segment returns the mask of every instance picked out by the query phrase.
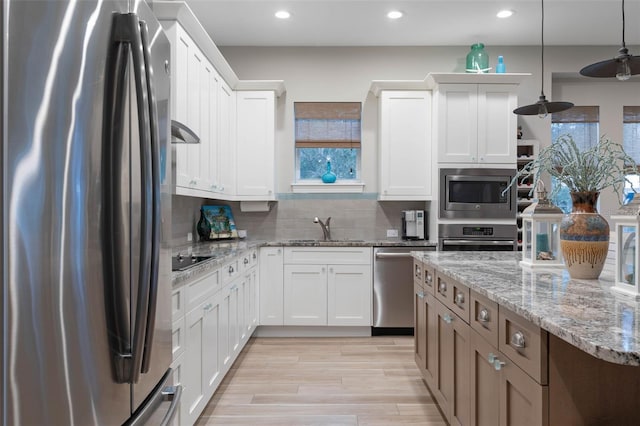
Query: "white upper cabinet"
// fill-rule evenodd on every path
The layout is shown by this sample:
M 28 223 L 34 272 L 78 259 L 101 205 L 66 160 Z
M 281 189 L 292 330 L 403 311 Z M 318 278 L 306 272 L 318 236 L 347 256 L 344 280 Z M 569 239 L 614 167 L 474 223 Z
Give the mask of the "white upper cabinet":
M 236 174 L 237 196 L 244 200 L 274 200 L 275 170 L 275 96 L 273 91 L 238 91 L 236 97 L 236 106 L 237 116 L 236 120 L 237 160 Z
M 431 91 L 410 91 L 382 90 L 379 96 L 379 200 L 432 200 L 432 144 L 431 140 L 432 128 L 431 124 L 432 116 Z
M 436 135 L 438 142 L 438 163 L 499 164 L 516 164 L 517 117 L 512 112 L 517 106 L 517 84 L 439 84 L 435 90 L 436 104 Z
M 212 163 L 217 164 L 219 172 L 215 189 L 216 197 L 223 199 L 231 199 L 235 196 L 236 190 L 235 171 L 237 158 L 235 152 L 236 139 L 235 128 L 236 114 L 235 110 L 236 100 L 236 94 L 224 80 L 220 79 L 218 95 L 218 127 L 217 131 L 218 147 L 216 158 L 212 158 Z

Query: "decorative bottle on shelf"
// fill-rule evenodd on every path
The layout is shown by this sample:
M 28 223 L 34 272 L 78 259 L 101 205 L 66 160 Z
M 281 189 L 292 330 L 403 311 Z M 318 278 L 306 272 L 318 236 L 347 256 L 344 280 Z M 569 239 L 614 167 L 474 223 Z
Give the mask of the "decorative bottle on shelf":
M 199 236 L 201 240 L 206 241 L 210 240 L 211 226 L 204 212 L 204 208 L 200 208 L 200 218 L 197 224 L 197 231 Z
M 506 72 L 506 68 L 504 62 L 503 56 L 498 56 L 498 61 L 497 63 L 495 72 L 498 73 L 504 73 Z
M 484 49 L 484 43 L 477 43 L 472 45 L 471 46 L 471 51 L 467 54 L 466 59 L 466 73 L 487 73 L 489 70 L 489 56 Z
M 327 160 L 327 169 L 326 173 L 322 175 L 322 179 L 323 183 L 334 183 L 336 180 L 336 174 L 331 171 L 331 164 L 330 160 Z

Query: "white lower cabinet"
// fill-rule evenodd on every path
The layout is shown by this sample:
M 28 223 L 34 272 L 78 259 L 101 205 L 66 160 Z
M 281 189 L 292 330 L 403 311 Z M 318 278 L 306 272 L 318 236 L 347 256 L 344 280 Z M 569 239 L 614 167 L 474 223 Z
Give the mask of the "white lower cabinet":
M 259 290 L 259 321 L 260 325 L 276 326 L 282 326 L 284 323 L 283 300 L 283 247 L 260 247 L 259 264 L 260 283 Z
M 255 257 L 246 264 L 242 263 L 242 255 L 232 260 L 222 267 L 192 281 L 173 291 L 173 353 L 174 385 L 183 385 L 183 392 L 176 423 L 180 425 L 191 425 L 195 423 L 217 388 L 255 329 L 257 322 L 258 259 L 256 250 Z
M 301 326 L 315 325 L 334 326 L 371 326 L 372 286 L 371 247 L 286 247 L 284 251 L 283 306 L 284 315 L 283 324 Z

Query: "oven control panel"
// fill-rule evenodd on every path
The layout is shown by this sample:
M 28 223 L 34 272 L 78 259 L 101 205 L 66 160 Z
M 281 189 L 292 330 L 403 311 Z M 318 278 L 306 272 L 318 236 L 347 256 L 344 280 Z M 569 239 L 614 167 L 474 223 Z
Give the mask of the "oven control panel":
M 464 226 L 463 229 L 463 236 L 493 236 L 494 234 L 494 228 L 492 227 L 478 227 Z

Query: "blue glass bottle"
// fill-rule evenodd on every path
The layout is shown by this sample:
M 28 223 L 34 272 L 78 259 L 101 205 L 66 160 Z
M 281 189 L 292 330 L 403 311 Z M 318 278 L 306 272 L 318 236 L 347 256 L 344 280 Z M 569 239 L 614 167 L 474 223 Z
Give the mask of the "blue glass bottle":
M 498 73 L 505 73 L 506 71 L 506 65 L 505 67 L 503 56 L 498 56 L 498 61 L 497 63 L 495 72 Z
M 330 160 L 327 160 L 327 169 L 326 173 L 322 175 L 322 179 L 323 183 L 334 183 L 336 180 L 336 174 L 331 171 L 331 164 Z

